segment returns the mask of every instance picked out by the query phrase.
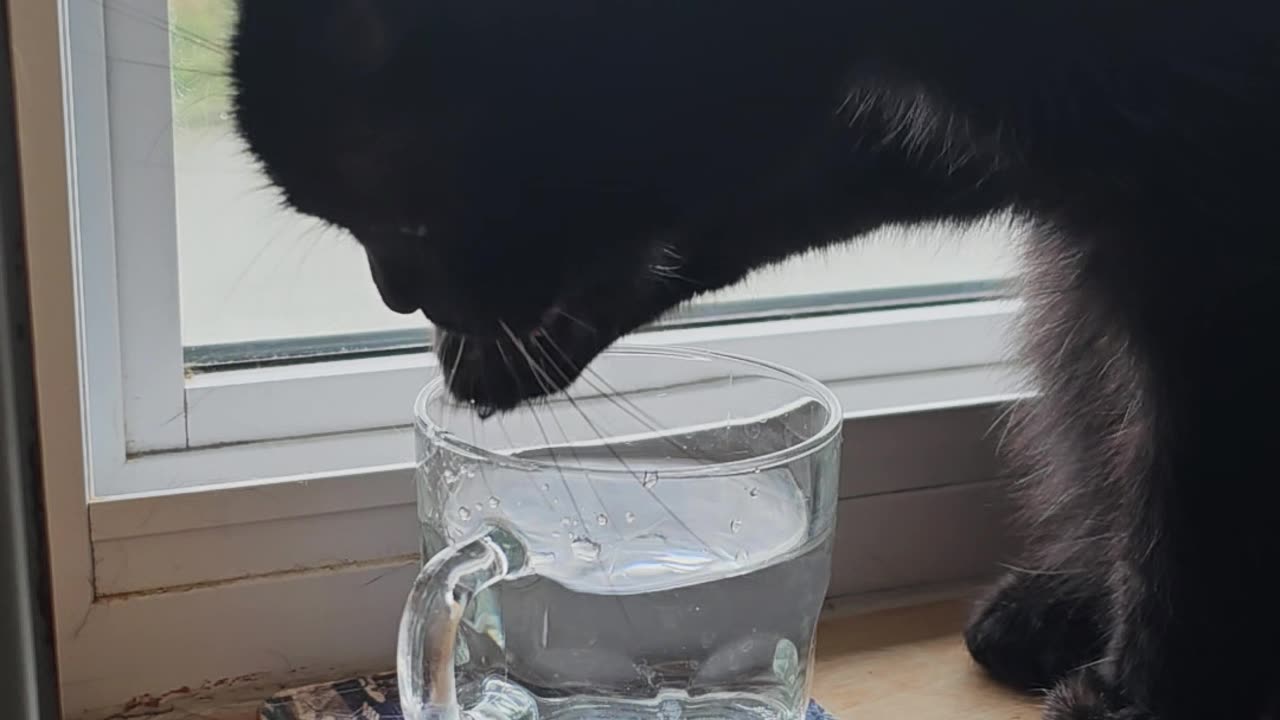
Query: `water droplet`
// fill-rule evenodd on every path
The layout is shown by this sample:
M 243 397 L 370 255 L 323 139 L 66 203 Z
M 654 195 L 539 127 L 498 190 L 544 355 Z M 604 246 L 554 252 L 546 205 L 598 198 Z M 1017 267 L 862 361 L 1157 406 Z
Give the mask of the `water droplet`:
M 470 519 L 471 515 L 470 509 L 464 506 L 459 506 L 457 513 L 460 519 L 464 521 Z
M 658 474 L 653 471 L 648 471 L 643 474 L 640 482 L 643 488 L 648 489 L 652 489 L 658 482 Z
M 607 514 L 601 513 L 597 515 L 596 521 L 598 525 L 602 527 L 608 525 L 608 519 Z
M 484 507 L 483 503 L 479 502 L 475 502 L 475 509 L 478 511 L 482 511 Z
M 730 524 L 730 531 L 735 534 L 741 531 L 743 523 L 740 519 L 733 519 Z
M 561 519 L 561 525 L 566 528 L 570 527 L 574 524 L 571 518 L 566 516 Z
M 542 490 L 545 492 L 549 492 L 551 488 L 549 483 L 543 483 L 542 486 Z
M 629 511 L 625 513 L 625 521 L 629 524 L 635 523 L 636 517 L 635 513 Z
M 593 561 L 598 559 L 600 554 L 600 545 L 588 538 L 585 537 L 572 540 L 571 547 L 576 557 L 581 560 L 588 561 Z
M 500 500 L 495 496 L 491 496 L 488 500 L 488 504 L 490 508 L 498 508 L 500 505 Z
M 754 499 L 759 497 L 760 491 L 758 487 L 751 487 L 748 492 L 749 496 Z

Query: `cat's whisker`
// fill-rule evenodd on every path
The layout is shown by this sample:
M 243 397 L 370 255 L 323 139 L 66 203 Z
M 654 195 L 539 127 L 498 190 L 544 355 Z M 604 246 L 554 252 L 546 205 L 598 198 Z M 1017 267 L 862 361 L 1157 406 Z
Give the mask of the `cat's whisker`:
M 569 498 L 576 507 L 577 504 L 568 485 L 553 447 L 532 406 L 529 407 L 530 411 L 543 437 L 553 461 L 560 475 L 562 483 Z M 507 442 L 507 446 L 513 449 L 517 446 L 505 425 L 500 414 L 495 419 Z M 549 510 L 553 512 L 555 504 L 546 490 L 537 484 L 537 478 L 532 479 Z M 583 522 L 580 509 L 578 518 Z
M 159 70 L 176 71 L 212 77 L 230 78 L 230 73 L 225 70 L 200 68 L 178 65 L 170 63 L 154 62 L 118 56 L 113 54 L 110 58 L 111 62 L 120 64 L 154 68 Z
M 531 373 L 545 395 L 551 395 L 555 394 L 554 383 L 531 355 L 523 342 L 514 332 L 505 321 L 500 321 L 499 325 L 511 341 L 513 346 L 524 358 Z
M 563 425 L 556 414 L 552 413 L 552 420 L 557 426 L 568 443 L 568 448 L 573 456 L 573 460 L 577 461 L 577 465 L 582 466 L 582 461 L 575 448 Z M 588 480 L 588 486 L 595 497 L 595 501 L 599 503 L 600 509 L 608 515 L 609 511 L 607 506 L 605 506 L 604 499 L 600 494 L 589 474 L 582 470 Z M 527 361 L 529 361 L 529 369 L 536 373 L 536 363 L 525 346 L 522 342 L 517 345 L 525 355 Z M 608 440 L 600 430 L 591 425 L 591 429 L 595 430 L 596 437 L 608 444 Z M 569 396 L 567 390 L 564 394 L 568 401 L 572 402 L 572 398 Z M 534 342 L 534 347 L 539 347 L 538 343 Z
M 1073 675 L 1107 663 L 1113 661 L 1112 657 L 1108 655 L 1080 665 L 1074 668 L 1067 673 L 1067 675 Z
M 663 279 L 676 280 L 697 287 L 701 287 L 703 283 L 678 272 L 680 266 L 656 265 L 649 265 L 650 273 L 657 278 Z
M 230 51 L 225 45 L 212 39 L 186 29 L 164 18 L 152 14 L 126 8 L 121 3 L 104 0 L 101 4 L 104 10 L 118 14 L 154 28 L 179 39 L 190 43 L 202 49 L 219 54 L 230 59 Z
M 568 368 L 568 372 L 561 369 L 555 359 L 551 358 L 537 337 L 532 344 L 538 348 L 551 364 L 563 376 L 566 383 L 569 381 L 570 373 L 577 372 L 585 382 L 607 399 L 629 414 L 649 430 L 655 432 L 661 432 L 661 424 L 655 419 L 614 387 L 602 376 L 588 367 L 579 368 L 550 334 L 542 333 L 539 337 L 556 352 Z
M 499 325 L 512 341 L 514 347 L 523 354 L 535 379 L 541 386 L 544 391 L 549 394 L 548 387 L 539 376 L 526 349 L 505 321 L 500 321 Z M 568 498 L 573 506 L 579 523 L 585 528 L 587 521 L 581 506 L 562 472 L 561 477 Z M 519 394 L 524 395 L 517 372 L 511 362 L 510 358 L 502 347 L 502 342 L 499 338 L 495 343 L 501 352 L 504 362 L 516 383 Z M 529 408 L 539 428 L 550 449 L 551 444 L 544 428 L 530 404 Z M 600 498 L 588 475 L 588 483 L 593 493 Z M 564 430 L 560 428 L 563 435 Z
M 549 396 L 553 394 L 549 377 L 529 352 L 525 344 L 511 329 L 505 321 L 500 321 L 500 326 L 511 340 L 514 346 L 524 357 L 531 373 L 539 380 L 545 393 Z M 608 518 L 610 512 L 591 475 L 585 468 L 565 429 L 554 412 L 550 414 L 553 422 L 557 425 L 587 484 L 601 512 Z M 580 504 L 572 491 L 563 470 L 560 475 L 563 486 L 573 505 L 585 539 L 589 540 L 589 525 Z M 533 403 L 528 403 L 529 410 L 553 457 L 552 445 L 541 421 L 538 417 Z M 605 581 L 611 588 L 615 588 L 612 569 L 605 567 L 603 558 L 597 557 L 595 561 L 600 568 Z M 635 625 L 621 597 L 613 593 L 617 599 L 617 604 L 629 627 L 633 629 Z M 588 422 L 601 440 L 605 440 L 604 436 L 592 425 Z M 577 409 L 576 405 L 566 391 L 564 396 Z M 621 539 L 621 531 L 615 524 L 615 531 Z
M 454 360 L 451 367 L 446 380 L 451 383 L 453 378 L 455 378 L 462 359 L 466 351 L 468 338 L 465 335 L 460 338 L 459 343 Z
M 501 326 L 511 340 L 518 351 L 523 355 L 530 370 L 538 380 L 547 396 L 552 394 L 552 381 L 545 371 L 529 352 L 525 344 L 510 328 L 505 322 L 500 322 Z M 592 478 L 586 474 L 588 486 L 602 510 L 607 513 L 607 507 Z M 599 438 L 607 443 L 607 438 L 592 424 L 591 426 Z M 577 406 L 567 392 L 563 395 L 576 409 Z M 581 466 L 580 460 L 570 444 L 571 451 Z M 562 434 L 568 439 L 568 435 L 561 424 L 560 429 Z M 560 425 L 559 419 L 552 413 L 552 420 Z M 585 519 L 579 519 L 585 523 Z
M 589 323 L 571 314 L 562 308 L 557 306 L 554 310 L 555 314 L 564 318 L 595 335 L 599 334 L 598 329 Z
M 633 468 L 610 443 L 606 442 L 603 446 L 623 468 L 638 482 L 653 501 L 657 504 L 692 538 L 708 550 L 729 559 L 729 555 L 724 551 L 713 546 L 698 535 L 657 493 L 653 488 L 643 487 L 643 476 Z M 604 435 L 586 413 L 570 395 L 566 394 L 566 399 L 578 412 L 586 423 L 603 439 Z
M 563 394 L 564 398 L 578 413 L 599 439 L 603 441 L 603 446 L 613 457 L 618 464 L 633 477 L 636 482 L 643 484 L 643 477 L 619 453 L 612 443 L 608 442 L 606 434 L 602 431 L 567 390 Z M 652 488 L 644 487 L 645 492 L 684 530 L 693 538 L 705 547 L 714 551 L 713 547 L 699 536 L 686 522 L 681 519 L 667 503 L 660 498 Z M 531 366 L 535 364 L 522 343 L 518 344 L 530 360 Z M 562 369 L 553 364 L 557 371 L 563 373 Z
M 503 361 L 504 367 L 516 386 L 517 391 L 520 395 L 524 396 L 523 385 L 519 377 L 519 373 L 515 368 L 510 357 L 503 346 L 500 339 L 493 343 Z
M 641 408 L 632 400 L 615 388 L 598 373 L 587 367 L 579 371 L 583 380 L 618 408 L 629 415 L 648 430 L 657 434 L 662 440 L 693 460 L 714 463 L 712 459 L 700 457 L 689 448 L 662 431 L 662 424 Z M 539 337 L 561 357 L 571 372 L 578 369 L 571 359 L 550 335 L 543 333 Z M 549 355 L 538 338 L 534 338 L 533 345 L 540 350 L 554 368 L 561 372 L 567 382 L 568 376 Z M 604 387 L 597 386 L 597 382 Z
M 1064 569 L 1054 570 L 1042 570 L 1031 568 L 1022 567 L 1006 563 L 1000 563 L 1000 566 L 1011 572 L 1031 576 L 1045 576 L 1049 577 L 1074 575 L 1076 572 Z

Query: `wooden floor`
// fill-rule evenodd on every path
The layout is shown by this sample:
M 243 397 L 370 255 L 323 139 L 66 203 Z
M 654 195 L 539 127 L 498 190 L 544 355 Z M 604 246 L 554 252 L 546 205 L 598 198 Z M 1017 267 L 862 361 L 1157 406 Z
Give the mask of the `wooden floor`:
M 968 603 L 948 602 L 903 609 L 883 611 L 824 622 L 819 633 L 814 697 L 839 720 L 1036 720 L 1040 716 L 1035 702 L 992 685 L 978 671 L 966 653 L 959 634 L 968 608 Z

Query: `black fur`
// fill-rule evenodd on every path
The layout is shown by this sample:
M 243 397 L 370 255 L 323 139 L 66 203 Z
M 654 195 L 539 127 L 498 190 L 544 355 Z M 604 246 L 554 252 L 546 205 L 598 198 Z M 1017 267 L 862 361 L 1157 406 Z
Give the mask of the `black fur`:
M 243 0 L 233 66 L 240 132 L 295 207 L 350 229 L 367 248 L 376 281 L 389 307 L 423 312 L 444 330 L 440 351 L 454 392 L 497 410 L 565 383 L 612 341 L 701 292 L 735 282 L 754 268 L 891 223 L 976 219 L 1007 208 L 1035 226 L 1026 264 L 1027 352 L 1044 392 L 1019 424 L 1034 550 L 979 610 L 966 636 L 974 657 L 1005 683 L 1050 690 L 1046 714 L 1057 720 L 1258 720 L 1276 708 L 1280 619 L 1265 583 L 1280 562 L 1280 530 L 1272 525 L 1280 494 L 1270 450 L 1280 376 L 1267 343 L 1280 308 L 1280 220 L 1272 210 L 1280 164 L 1280 4 L 1264 0 L 969 0 L 658 1 L 608 0 Z M 545 371 L 510 377 L 503 356 L 526 351 Z

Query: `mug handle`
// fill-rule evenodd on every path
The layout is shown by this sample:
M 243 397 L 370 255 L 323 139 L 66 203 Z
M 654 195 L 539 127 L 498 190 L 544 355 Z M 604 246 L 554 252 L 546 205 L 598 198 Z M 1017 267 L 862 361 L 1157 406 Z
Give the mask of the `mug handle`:
M 490 526 L 479 536 L 468 542 L 449 546 L 432 557 L 420 570 L 406 602 L 399 627 L 397 661 L 397 679 L 403 716 L 408 720 L 461 720 L 473 713 L 464 713 L 459 706 L 456 691 L 454 657 L 458 629 L 467 606 L 475 595 L 501 581 L 523 577 L 532 573 L 524 544 L 509 531 L 499 526 Z

